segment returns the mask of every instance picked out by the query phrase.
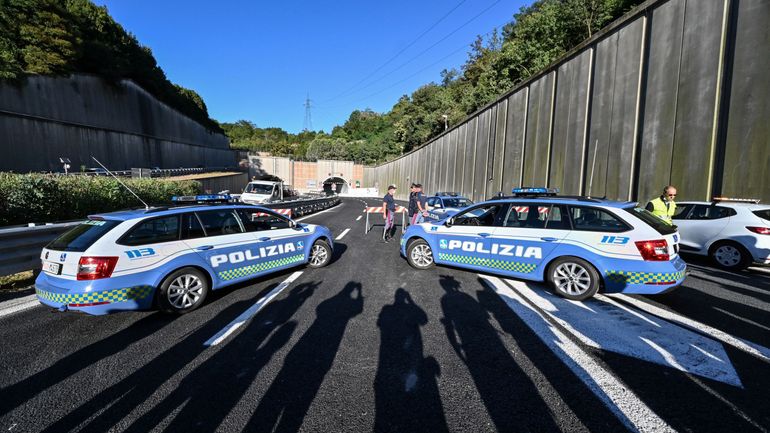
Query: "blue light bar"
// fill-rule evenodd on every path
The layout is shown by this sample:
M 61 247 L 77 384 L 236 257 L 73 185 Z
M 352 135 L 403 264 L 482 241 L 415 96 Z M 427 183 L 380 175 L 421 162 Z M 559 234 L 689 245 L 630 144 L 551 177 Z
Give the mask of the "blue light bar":
M 210 194 L 206 195 L 182 196 L 172 196 L 172 202 L 179 203 L 194 203 L 227 202 L 231 201 L 232 197 L 228 194 Z
M 523 187 L 519 188 L 513 188 L 512 191 L 513 194 L 558 194 L 559 190 L 558 188 L 532 187 Z

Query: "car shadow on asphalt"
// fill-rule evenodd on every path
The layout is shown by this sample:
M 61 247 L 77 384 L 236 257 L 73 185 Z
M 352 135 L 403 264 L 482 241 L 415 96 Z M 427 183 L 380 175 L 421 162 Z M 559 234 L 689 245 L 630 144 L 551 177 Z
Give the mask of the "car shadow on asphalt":
M 436 379 L 440 374 L 440 367 L 434 357 L 423 357 L 423 343 L 420 327 L 428 324 L 428 317 L 425 311 L 416 304 L 405 289 L 397 288 L 394 302 L 382 308 L 377 321 L 381 338 L 378 367 L 374 382 L 375 400 L 375 431 L 402 432 L 416 432 L 421 431 L 440 432 L 448 430 Z
M 0 416 L 4 415 L 23 404 L 29 400 L 73 376 L 83 372 L 102 360 L 119 353 L 128 346 L 158 331 L 173 321 L 175 317 L 157 312 L 146 316 L 134 322 L 127 327 L 105 338 L 88 345 L 60 359 L 47 368 L 16 383 L 0 390 Z M 83 317 L 83 319 L 100 320 L 92 317 Z
M 253 304 L 253 300 L 249 299 L 234 303 L 221 311 L 216 317 L 206 321 L 187 335 L 181 340 L 158 355 L 123 379 L 93 395 L 85 402 L 47 427 L 44 432 L 74 431 L 77 427 L 87 431 L 107 431 L 113 429 L 116 423 L 132 412 L 139 406 L 150 400 L 154 393 L 186 366 L 191 363 L 207 348 L 203 343 L 237 317 L 246 309 Z M 205 397 L 210 401 L 216 401 L 217 398 L 206 393 Z M 139 426 L 138 430 L 147 431 L 151 429 Z
M 295 286 L 285 298 L 271 302 L 254 317 L 249 325 L 217 352 L 184 377 L 171 393 L 136 420 L 127 428 L 126 432 L 146 432 L 155 428 L 180 406 L 184 406 L 164 430 L 169 431 L 217 431 L 221 423 L 248 391 L 260 371 L 268 364 L 275 354 L 287 344 L 297 327 L 297 321 L 292 319 L 305 302 L 316 292 L 320 282 L 308 282 Z

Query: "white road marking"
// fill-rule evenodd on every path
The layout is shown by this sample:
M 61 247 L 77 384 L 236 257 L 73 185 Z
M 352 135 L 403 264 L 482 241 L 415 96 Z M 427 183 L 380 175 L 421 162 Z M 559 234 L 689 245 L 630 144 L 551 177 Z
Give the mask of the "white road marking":
M 350 228 L 346 228 L 341 234 L 334 239 L 336 240 L 341 240 L 350 230 Z
M 767 362 L 770 362 L 770 348 L 765 347 L 739 338 L 705 324 L 664 309 L 627 295 L 619 294 L 610 294 L 609 296 L 623 301 L 641 310 L 658 317 L 678 324 L 709 336 L 715 339 L 755 356 Z
M 293 220 L 298 222 L 309 218 L 314 217 L 321 214 L 335 210 L 337 210 L 344 206 L 344 205 L 343 201 L 341 203 L 331 208 L 299 218 Z
M 564 362 L 570 369 L 618 418 L 629 430 L 641 432 L 672 432 L 675 430 L 658 416 L 628 388 L 600 365 L 587 353 L 548 321 L 539 311 L 528 303 L 514 290 L 497 278 L 478 274 L 530 328 L 552 352 Z
M 722 344 L 702 334 L 666 321 L 655 323 L 648 319 L 639 317 L 642 313 L 632 314 L 610 302 L 604 302 L 600 299 L 590 299 L 583 302 L 590 310 L 577 306 L 572 302 L 556 295 L 545 289 L 540 285 L 511 280 L 504 280 L 529 301 L 538 306 L 543 312 L 582 342 L 588 346 L 629 356 L 649 362 L 672 367 L 676 369 L 739 387 L 743 385 Z M 692 349 L 692 345 L 699 347 L 702 351 Z M 704 350 L 712 356 L 703 355 Z
M 8 315 L 31 308 L 37 306 L 41 305 L 37 299 L 37 295 L 30 295 L 14 299 L 13 299 L 0 303 L 0 317 Z
M 203 346 L 215 346 L 223 341 L 240 327 L 247 321 L 256 314 L 276 296 L 300 276 L 303 272 L 299 271 L 294 273 L 272 290 L 264 297 L 258 300 L 255 304 L 245 311 L 225 327 L 212 337 L 205 342 Z
M 356 221 L 358 221 L 362 219 L 363 215 L 359 215 L 356 219 Z

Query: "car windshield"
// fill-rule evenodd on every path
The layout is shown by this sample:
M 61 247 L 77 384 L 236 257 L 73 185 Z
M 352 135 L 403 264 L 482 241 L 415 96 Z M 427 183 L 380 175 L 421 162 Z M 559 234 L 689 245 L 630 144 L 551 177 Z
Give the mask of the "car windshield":
M 47 248 L 52 250 L 63 251 L 83 252 L 105 234 L 120 223 L 119 221 L 99 220 L 88 220 L 64 233 L 49 244 Z
M 767 221 L 770 221 L 770 209 L 763 209 L 765 210 L 753 211 L 753 213 L 758 217 Z
M 676 233 L 677 229 L 673 226 L 668 224 L 645 209 L 640 207 L 629 207 L 624 209 L 625 211 L 637 217 L 656 230 L 659 234 L 666 235 Z
M 246 186 L 244 193 L 263 194 L 268 194 L 266 195 L 272 194 L 273 188 L 274 185 L 270 184 L 261 184 L 251 183 Z
M 444 198 L 443 201 L 445 207 L 461 208 L 466 207 L 474 203 L 469 200 L 464 198 Z

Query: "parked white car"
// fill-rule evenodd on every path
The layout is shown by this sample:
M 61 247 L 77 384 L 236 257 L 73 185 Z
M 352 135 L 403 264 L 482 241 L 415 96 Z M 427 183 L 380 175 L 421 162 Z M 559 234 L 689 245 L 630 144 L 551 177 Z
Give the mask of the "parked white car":
M 757 200 L 735 199 L 716 199 L 711 202 L 679 202 L 673 220 L 681 236 L 681 251 L 710 257 L 716 265 L 724 269 L 735 270 L 744 269 L 753 263 L 770 264 L 770 205 L 760 205 Z

